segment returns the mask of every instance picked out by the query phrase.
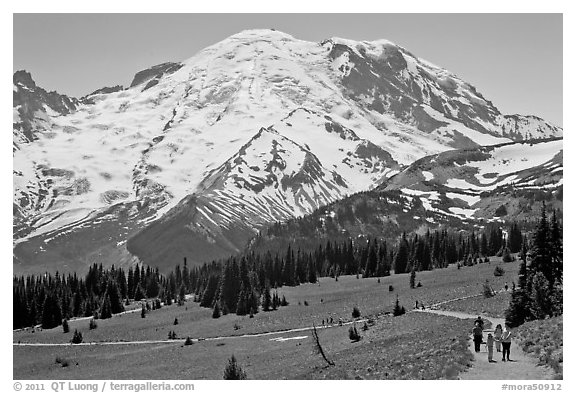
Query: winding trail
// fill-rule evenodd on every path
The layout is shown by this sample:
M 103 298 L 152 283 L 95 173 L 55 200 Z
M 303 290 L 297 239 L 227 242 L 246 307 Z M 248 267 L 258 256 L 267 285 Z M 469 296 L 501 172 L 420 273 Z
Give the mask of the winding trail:
M 489 363 L 486 349 L 482 346 L 481 352 L 477 353 L 474 350 L 474 343 L 470 335 L 469 349 L 474 355 L 474 361 L 471 368 L 460 375 L 460 379 L 465 380 L 550 380 L 554 379 L 554 373 L 550 368 L 542 366 L 538 366 L 536 360 L 530 357 L 521 349 L 517 343 L 513 339 L 511 346 L 510 356 L 512 360 L 504 362 L 501 359 L 501 352 L 496 352 L 495 347 L 493 357 L 494 363 Z M 473 315 L 459 312 L 438 310 L 436 309 L 428 309 L 426 310 L 419 310 L 414 312 L 424 312 L 464 319 L 476 319 L 477 315 Z M 493 328 L 498 324 L 504 325 L 504 319 L 500 318 L 489 317 L 481 315 L 483 319 L 491 321 Z M 492 329 L 484 332 L 494 332 Z
M 151 344 L 181 344 L 185 338 L 177 338 L 179 339 L 167 340 L 152 340 L 130 341 L 107 341 L 85 342 L 74 344 L 69 342 L 65 343 L 29 343 L 13 342 L 13 346 L 40 347 L 80 346 L 115 345 L 128 345 Z M 223 340 L 224 339 L 231 339 L 254 338 L 308 331 L 314 329 L 313 325 L 308 327 L 296 328 L 259 333 L 210 337 L 204 338 L 198 338 L 192 339 L 193 342 Z M 316 326 L 317 330 L 349 325 L 356 323 L 361 323 L 368 320 L 364 319 L 359 319 L 357 320 L 343 322 L 342 325 L 336 323 L 336 324 L 321 326 Z M 286 341 L 289 339 L 283 338 L 279 341 Z

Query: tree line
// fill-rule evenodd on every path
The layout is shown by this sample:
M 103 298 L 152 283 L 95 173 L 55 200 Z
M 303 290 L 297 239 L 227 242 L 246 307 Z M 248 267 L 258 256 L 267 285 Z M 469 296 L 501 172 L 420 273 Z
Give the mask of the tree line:
M 506 323 L 512 327 L 516 327 L 527 321 L 556 316 L 563 314 L 563 237 L 561 225 L 554 211 L 551 218 L 547 217 L 544 204 L 543 204 L 540 221 L 533 234 L 530 242 L 524 242 L 520 255 L 521 262 L 519 269 L 518 287 L 513 292 L 509 307 L 506 312 Z
M 341 275 L 355 275 L 363 277 L 381 277 L 409 272 L 442 268 L 454 263 L 472 264 L 482 262 L 482 258 L 499 253 L 516 252 L 522 247 L 523 236 L 515 223 L 508 228 L 507 240 L 498 225 L 492 225 L 479 232 L 467 232 L 444 229 L 422 234 L 402 235 L 396 243 L 376 238 L 360 238 L 341 241 L 325 241 L 310 252 L 304 252 L 289 245 L 281 252 L 249 253 L 188 268 L 185 257 L 183 268 L 179 265 L 165 276 L 156 269 L 137 264 L 126 271 L 121 268 L 104 269 L 101 265 L 92 265 L 84 278 L 78 278 L 76 274 L 64 276 L 47 274 L 15 277 L 13 287 L 14 320 L 13 325 L 15 329 L 39 324 L 46 329 L 57 326 L 65 319 L 90 316 L 103 319 L 123 311 L 131 299 L 137 301 L 151 297 L 168 305 L 174 301 L 184 303 L 186 294 L 194 294 L 194 298 L 202 307 L 217 308 L 213 315 L 232 313 L 240 315 L 255 314 L 261 309 L 269 311 L 287 303 L 286 299 L 281 299 L 271 290 L 284 286 L 294 286 L 304 283 L 316 283 L 319 277 L 331 277 L 336 279 Z

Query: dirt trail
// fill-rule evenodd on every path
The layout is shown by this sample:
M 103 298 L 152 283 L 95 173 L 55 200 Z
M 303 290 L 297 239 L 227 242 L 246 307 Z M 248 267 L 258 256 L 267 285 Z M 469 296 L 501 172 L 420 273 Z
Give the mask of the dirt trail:
M 498 352 L 494 349 L 493 359 L 496 363 L 489 363 L 487 351 L 483 344 L 479 353 L 474 352 L 474 345 L 471 335 L 469 343 L 469 349 L 474 355 L 474 361 L 471 368 L 460 375 L 460 379 L 467 380 L 549 380 L 554 379 L 554 373 L 550 368 L 537 365 L 536 361 L 523 352 L 516 342 L 512 340 L 510 355 L 511 361 L 503 362 L 501 357 L 502 353 Z M 462 319 L 476 319 L 477 315 L 473 315 L 459 312 L 447 311 L 431 309 L 421 310 L 417 312 L 425 312 L 454 317 Z M 491 333 L 497 324 L 504 326 L 504 319 L 499 318 L 489 317 L 482 315 L 483 319 L 489 320 L 492 324 Z M 485 331 L 486 336 L 489 331 Z
M 13 343 L 13 346 L 34 346 L 38 347 L 61 346 L 83 346 L 106 345 L 128 345 L 151 344 L 165 344 L 169 343 L 176 344 L 182 344 L 183 338 L 172 340 L 152 340 L 130 341 L 111 341 L 89 342 L 83 342 L 78 344 L 66 343 L 25 343 L 17 342 Z M 239 335 L 234 335 L 200 338 L 196 338 L 192 339 L 193 342 L 221 340 L 226 339 L 231 339 L 254 338 L 293 333 L 308 331 L 314 329 L 313 325 L 308 327 L 297 328 L 258 333 Z M 344 322 L 341 324 L 336 324 L 321 326 L 316 326 L 317 330 L 349 325 L 356 323 L 362 323 L 368 320 L 365 319 L 359 319 L 357 320 Z M 285 337 L 282 341 L 288 340 Z

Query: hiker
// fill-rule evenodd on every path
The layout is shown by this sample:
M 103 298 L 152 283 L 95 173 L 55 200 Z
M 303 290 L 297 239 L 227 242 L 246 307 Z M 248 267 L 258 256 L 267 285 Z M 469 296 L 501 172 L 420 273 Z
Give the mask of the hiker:
M 501 324 L 498 324 L 495 329 L 494 332 L 494 337 L 496 344 L 496 350 L 497 352 L 501 352 L 501 342 L 502 332 L 503 332 Z
M 424 303 L 421 302 L 421 309 L 424 310 L 425 310 L 425 306 Z
M 479 315 L 475 321 L 475 323 L 479 325 L 479 326 L 483 331 L 484 325 L 484 323 L 481 317 Z
M 507 325 L 505 324 L 504 330 L 503 330 L 501 338 L 502 346 L 503 350 L 502 351 L 502 360 L 505 361 L 510 361 L 510 356 L 511 338 L 512 334 Z
M 487 339 L 486 346 L 487 344 L 488 354 L 488 359 L 489 363 L 495 362 L 493 359 L 493 351 L 494 339 L 491 333 L 489 333 Z
M 480 346 L 483 340 L 483 331 L 478 322 L 476 322 L 473 331 L 473 338 L 475 350 L 476 353 L 480 352 Z

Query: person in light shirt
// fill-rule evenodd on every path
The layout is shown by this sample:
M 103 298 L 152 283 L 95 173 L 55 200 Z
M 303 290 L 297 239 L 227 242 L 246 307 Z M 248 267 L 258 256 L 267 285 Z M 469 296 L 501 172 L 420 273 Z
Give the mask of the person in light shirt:
M 501 338 L 502 346 L 502 361 L 510 361 L 510 349 L 511 345 L 512 333 L 507 325 L 505 325 Z

